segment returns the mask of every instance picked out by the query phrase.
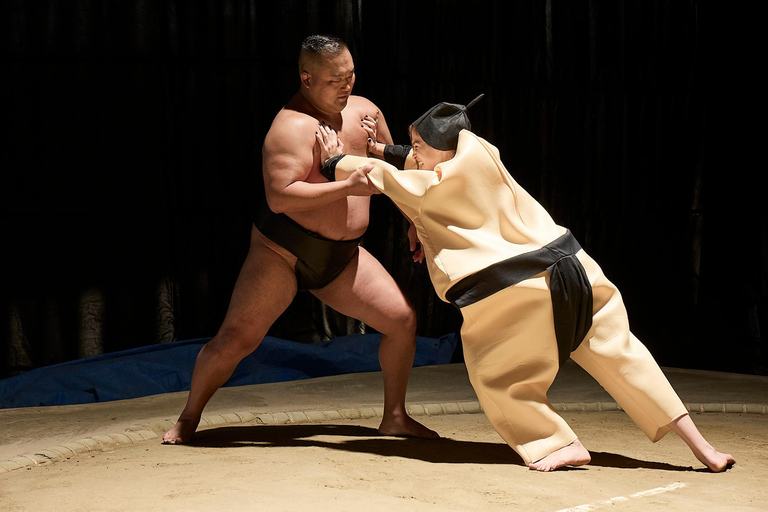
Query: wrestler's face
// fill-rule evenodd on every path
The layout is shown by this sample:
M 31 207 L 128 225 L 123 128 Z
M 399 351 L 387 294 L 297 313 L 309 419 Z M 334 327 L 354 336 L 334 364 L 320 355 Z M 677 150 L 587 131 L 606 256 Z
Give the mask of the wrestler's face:
M 455 151 L 446 151 L 436 149 L 423 141 L 416 128 L 412 126 L 410 129 L 411 144 L 413 151 L 413 157 L 417 164 L 418 169 L 423 170 L 434 170 L 437 165 L 451 159 L 455 156 Z
M 335 56 L 322 57 L 309 61 L 305 71 L 301 72 L 302 88 L 304 94 L 313 106 L 324 113 L 332 115 L 340 112 L 345 108 L 355 82 L 355 71 L 353 59 L 349 51 L 345 48 L 339 55 Z

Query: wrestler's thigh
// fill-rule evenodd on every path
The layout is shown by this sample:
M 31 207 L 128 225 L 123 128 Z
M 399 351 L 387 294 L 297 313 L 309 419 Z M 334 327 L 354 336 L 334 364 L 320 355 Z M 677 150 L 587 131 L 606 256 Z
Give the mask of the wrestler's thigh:
M 290 258 L 271 247 L 272 243 L 254 228 L 250 249 L 241 269 L 233 291 L 228 310 L 219 333 L 230 338 L 244 338 L 260 341 L 272 324 L 291 303 L 297 291 L 297 284 L 293 264 Z
M 357 319 L 385 334 L 391 330 L 406 327 L 415 327 L 415 314 L 408 300 L 392 277 L 377 260 L 360 246 L 357 256 L 353 258 L 338 277 L 328 285 L 312 292 L 316 297 L 335 310 L 343 314 Z

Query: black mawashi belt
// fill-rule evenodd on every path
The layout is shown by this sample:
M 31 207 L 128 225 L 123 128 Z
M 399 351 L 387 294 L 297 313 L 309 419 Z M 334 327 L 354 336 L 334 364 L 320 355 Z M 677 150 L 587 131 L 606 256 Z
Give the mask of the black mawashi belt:
M 592 325 L 593 307 L 592 288 L 583 267 L 575 255 L 582 248 L 570 232 L 566 233 L 540 249 L 525 253 L 491 265 L 463 279 L 451 287 L 446 294 L 446 298 L 460 308 L 470 305 L 486 298 L 495 293 L 532 277 L 546 270 L 550 275 L 550 288 L 560 364 L 563 364 L 584 339 Z
M 362 237 L 348 240 L 336 240 L 328 239 L 308 230 L 286 215 L 273 213 L 264 217 L 257 226 L 264 235 L 296 256 L 297 260 L 295 267 L 298 290 L 310 290 L 322 288 L 335 279 L 343 270 L 356 253 Z

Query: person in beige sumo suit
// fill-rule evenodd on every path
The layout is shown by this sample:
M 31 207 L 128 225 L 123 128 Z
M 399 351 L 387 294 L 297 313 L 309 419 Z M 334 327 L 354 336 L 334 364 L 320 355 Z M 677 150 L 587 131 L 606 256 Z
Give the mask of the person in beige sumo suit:
M 471 132 L 465 105 L 439 103 L 409 126 L 411 146 L 390 146 L 375 142 L 377 120 L 366 116 L 361 125 L 369 134 L 369 158 L 343 155 L 343 145 L 332 130 L 322 127 L 318 133 L 326 178 L 339 181 L 365 165 L 370 183 L 389 197 L 411 221 L 411 247 L 416 261 L 426 260 L 432 282 L 439 297 L 458 306 L 463 317 L 461 332 L 465 361 L 471 383 L 485 413 L 496 430 L 533 470 L 546 471 L 589 463 L 590 455 L 569 426 L 550 404 L 546 395 L 562 363 L 570 356 L 607 390 L 653 443 L 673 429 L 688 445 L 695 456 L 711 470 L 718 473 L 736 462 L 731 455 L 718 452 L 705 440 L 647 348 L 630 332 L 627 313 L 620 293 L 567 229 L 556 224 L 544 208 L 511 177 L 500 159 L 498 148 Z

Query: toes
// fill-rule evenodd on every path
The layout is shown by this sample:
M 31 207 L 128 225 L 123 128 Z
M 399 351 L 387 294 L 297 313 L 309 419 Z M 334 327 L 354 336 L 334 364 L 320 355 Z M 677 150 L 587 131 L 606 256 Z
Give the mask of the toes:
M 162 444 L 183 444 L 183 441 L 181 436 L 177 434 L 172 434 L 169 432 L 170 433 L 166 433 L 164 437 L 163 436 Z

